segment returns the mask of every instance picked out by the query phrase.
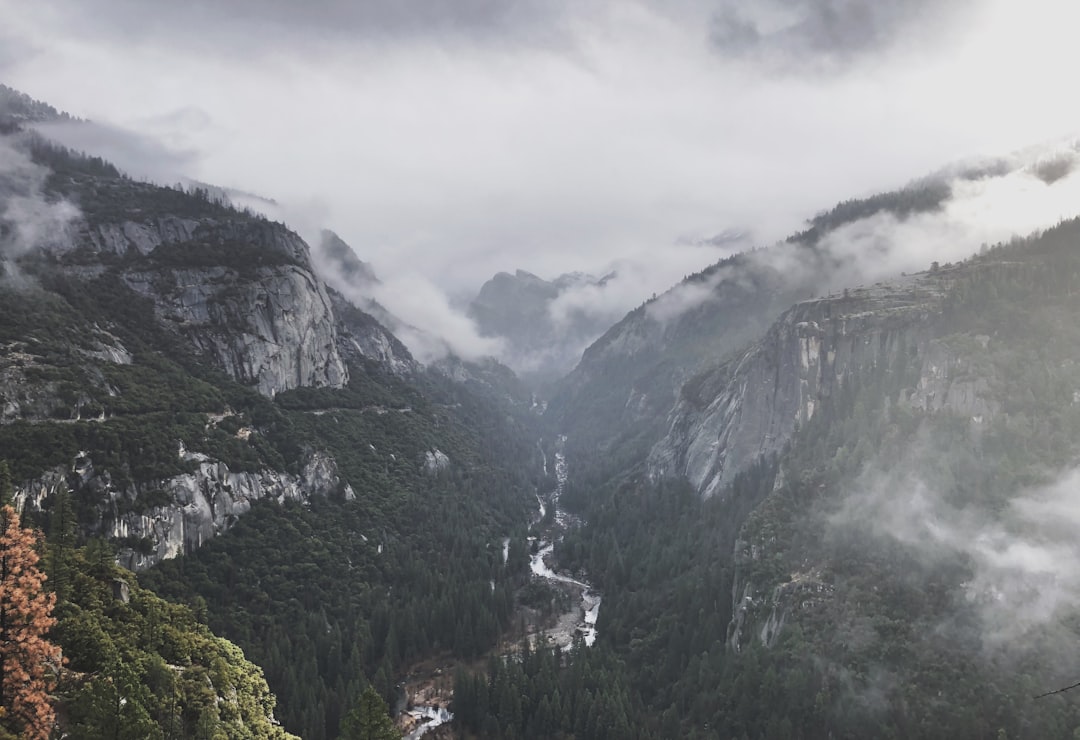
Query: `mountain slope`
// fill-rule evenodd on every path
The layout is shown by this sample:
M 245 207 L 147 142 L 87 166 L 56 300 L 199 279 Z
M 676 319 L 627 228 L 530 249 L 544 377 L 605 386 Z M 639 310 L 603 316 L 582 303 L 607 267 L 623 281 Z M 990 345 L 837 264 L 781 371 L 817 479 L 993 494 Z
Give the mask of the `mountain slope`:
M 106 162 L 67 151 L 16 124 L 0 138 L 7 160 L 0 179 L 0 456 L 9 462 L 25 519 L 45 526 L 68 491 L 74 500 L 77 538 L 141 571 L 141 581 L 186 602 L 265 666 L 285 729 L 316 739 L 337 736 L 339 721 L 370 681 L 392 702 L 397 681 L 410 664 L 439 651 L 472 658 L 494 643 L 508 625 L 522 574 L 501 566 L 498 541 L 526 522 L 542 478 L 534 415 L 501 368 L 424 369 L 379 321 L 324 286 L 314 271 L 307 245 L 286 227 L 233 207 L 200 188 L 183 191 L 128 179 Z M 115 615 L 107 611 L 92 618 L 109 630 Z
M 1080 221 L 1069 221 L 1040 235 L 991 248 L 984 255 L 892 284 L 796 305 L 742 355 L 686 384 L 668 437 L 653 450 L 651 478 L 626 476 L 600 490 L 582 486 L 566 495 L 587 517 L 588 525 L 561 548 L 566 566 L 586 568 L 605 593 L 599 633 L 623 659 L 630 683 L 647 708 L 639 718 L 659 736 L 838 737 L 1065 737 L 1080 726 L 1080 715 L 1067 700 L 1031 701 L 1031 696 L 1075 681 L 1077 596 L 1074 537 L 1080 353 L 1075 282 L 1080 275 Z

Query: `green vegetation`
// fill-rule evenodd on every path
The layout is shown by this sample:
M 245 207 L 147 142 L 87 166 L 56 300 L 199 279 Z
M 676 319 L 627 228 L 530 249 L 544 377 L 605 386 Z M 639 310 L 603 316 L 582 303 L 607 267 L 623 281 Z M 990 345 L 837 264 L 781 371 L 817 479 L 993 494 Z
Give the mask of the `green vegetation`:
M 267 673 L 268 681 L 280 700 L 283 725 L 307 738 L 335 738 L 341 720 L 369 679 L 387 702 L 396 700 L 394 685 L 411 663 L 440 652 L 473 659 L 488 650 L 511 625 L 515 591 L 527 576 L 527 559 L 515 559 L 516 570 L 503 566 L 499 539 L 525 521 L 535 481 L 532 465 L 506 466 L 502 460 L 527 461 L 536 457 L 528 416 L 492 399 L 480 398 L 432 377 L 427 388 L 430 400 L 415 396 L 395 399 L 395 409 L 346 408 L 377 392 L 358 389 L 294 395 L 285 404 L 322 402 L 326 409 L 287 413 L 297 435 L 332 453 L 357 496 L 353 501 L 317 499 L 304 506 L 257 505 L 226 535 L 181 560 L 167 562 L 142 577 L 163 595 L 182 601 L 205 601 L 213 629 L 239 644 Z M 436 474 L 423 472 L 424 453 L 436 447 L 450 456 L 451 468 Z
M 61 563 L 54 559 L 53 573 L 63 567 L 66 597 L 59 601 L 55 612 L 59 619 L 52 636 L 63 649 L 67 663 L 57 692 L 68 732 L 80 738 L 252 738 L 291 738 L 273 720 L 275 702 L 259 667 L 248 661 L 237 646 L 212 634 L 187 607 L 169 603 L 137 585 L 134 575 L 112 564 L 112 551 L 97 542 L 85 548 L 66 552 Z
M 935 275 L 947 289 L 944 314 L 934 321 L 935 341 L 950 354 L 950 380 L 971 382 L 989 411 L 979 419 L 944 410 L 928 414 L 905 405 L 925 359 L 926 345 L 899 350 L 894 363 L 850 379 L 812 418 L 779 461 L 752 468 L 728 490 L 705 502 L 678 486 L 654 488 L 629 468 L 605 486 L 571 486 L 563 500 L 583 513 L 589 524 L 568 536 L 557 552 L 565 566 L 585 569 L 604 594 L 597 646 L 614 651 L 634 709 L 630 723 L 652 737 L 814 738 L 819 737 L 1068 737 L 1080 727 L 1080 713 L 1066 696 L 1032 702 L 1034 694 L 1074 682 L 1080 622 L 1074 610 L 1044 623 L 1007 593 L 991 607 L 972 590 L 984 568 L 963 533 L 1025 533 L 1013 500 L 1051 481 L 1080 455 L 1080 411 L 1073 395 L 1080 386 L 1080 299 L 1073 289 L 1080 274 L 1080 222 L 1068 222 L 1040 236 L 1003 245 L 961 266 L 943 266 Z M 929 533 L 953 527 L 962 534 L 936 540 Z M 1015 640 L 1002 640 L 1000 630 L 1020 630 Z
M 624 671 L 610 651 L 603 647 L 588 649 L 577 641 L 565 655 L 558 647 L 534 646 L 527 642 L 522 643 L 520 657 L 490 660 L 485 674 L 472 674 L 460 666 L 455 674 L 453 709 L 457 722 L 467 730 L 485 738 L 594 738 L 598 740 L 633 740 L 644 735 L 631 722 L 634 712 L 630 693 L 623 682 Z

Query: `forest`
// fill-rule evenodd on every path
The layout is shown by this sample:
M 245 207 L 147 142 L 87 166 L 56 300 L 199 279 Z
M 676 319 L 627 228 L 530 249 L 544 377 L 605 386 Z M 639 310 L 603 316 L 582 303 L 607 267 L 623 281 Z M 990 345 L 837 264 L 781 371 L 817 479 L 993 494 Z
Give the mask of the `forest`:
M 138 254 L 28 254 L 17 265 L 31 287 L 0 291 L 5 382 L 19 394 L 0 428 L 0 497 L 9 504 L 15 488 L 51 470 L 63 481 L 19 513 L 6 506 L 0 574 L 0 735 L 33 737 L 56 716 L 69 736 L 83 738 L 395 737 L 389 714 L 403 708 L 402 686 L 420 666 L 451 665 L 453 732 L 464 738 L 661 738 L 1064 737 L 1080 734 L 1080 716 L 1070 695 L 1033 697 L 1075 682 L 1080 628 L 1068 499 L 1080 437 L 1079 221 L 994 246 L 961 263 L 940 265 L 895 291 L 933 290 L 936 299 L 877 361 L 839 380 L 779 454 L 758 459 L 706 500 L 684 480 L 651 475 L 644 458 L 665 417 L 630 426 L 622 385 L 644 390 L 642 408 L 681 399 L 708 404 L 715 370 L 753 341 L 739 311 L 765 313 L 804 291 L 762 268 L 722 294 L 723 314 L 705 343 L 686 333 L 646 357 L 651 364 L 581 381 L 603 391 L 577 407 L 565 397 L 545 415 L 507 370 L 466 364 L 394 372 L 372 358 L 349 357 L 344 387 L 300 387 L 268 396 L 228 376 L 125 282 L 125 271 L 214 267 L 254 281 L 262 270 L 301 265 L 303 253 L 262 251 L 234 235 L 270 224 L 200 190 L 134 183 L 108 164 L 29 137 L 34 160 L 52 170 L 47 193 L 77 200 L 91 226 L 114 222 L 138 203 L 144 216 L 205 218 L 191 239 Z M 323 496 L 254 502 L 224 533 L 136 575 L 115 565 L 118 553 L 151 551 L 153 543 L 113 532 L 115 523 L 169 506 L 163 482 L 211 460 L 233 471 L 297 475 L 313 450 L 332 456 L 341 481 Z M 555 551 L 558 568 L 590 582 L 604 595 L 594 646 L 507 641 L 524 632 L 523 613 L 546 617 L 569 601 L 529 577 L 529 550 L 555 513 L 528 532 L 541 496 L 556 488 L 546 462 L 554 437 L 569 432 L 570 477 L 558 504 L 571 515 Z M 933 184 L 844 204 L 817 217 L 798 239 L 811 248 L 830 227 L 887 210 L 901 217 L 941 208 L 951 193 Z M 962 405 L 917 401 L 929 376 L 945 366 L 967 395 Z M 1010 546 L 1059 557 L 1038 571 L 995 566 Z M 108 484 L 88 486 L 71 462 L 89 459 Z M 700 284 L 745 261 L 733 258 L 687 279 Z M 840 331 L 845 300 L 838 297 L 823 331 Z M 687 378 L 666 351 L 691 359 L 701 373 Z M 104 351 L 122 354 L 123 362 L 92 362 Z M 627 327 L 647 316 L 644 306 L 624 319 Z

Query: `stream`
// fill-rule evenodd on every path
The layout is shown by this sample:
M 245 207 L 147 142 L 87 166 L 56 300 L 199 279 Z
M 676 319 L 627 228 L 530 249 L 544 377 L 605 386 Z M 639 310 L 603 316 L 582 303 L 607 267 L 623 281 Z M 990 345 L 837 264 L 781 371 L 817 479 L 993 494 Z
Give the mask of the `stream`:
M 580 603 L 561 615 L 555 626 L 538 632 L 533 636 L 543 636 L 565 649 L 572 645 L 575 634 L 580 634 L 586 646 L 591 647 L 597 638 L 596 624 L 602 598 L 600 594 L 588 583 L 554 571 L 547 562 L 563 532 L 574 522 L 572 517 L 559 509 L 559 500 L 568 479 L 568 468 L 562 449 L 566 437 L 558 439 L 554 465 L 557 486 L 546 501 L 538 494 L 538 515 L 533 523 L 534 527 L 542 524 L 545 519 L 548 505 L 554 507 L 554 523 L 539 538 L 529 537 L 530 541 L 535 542 L 536 550 L 530 557 L 530 569 L 535 576 L 553 583 L 568 585 L 580 591 Z M 428 731 L 452 721 L 454 715 L 444 707 L 436 705 L 417 705 L 406 712 L 420 722 L 405 736 L 406 740 L 419 740 Z M 508 562 L 510 539 L 505 537 L 501 542 L 503 563 Z M 547 473 L 547 460 L 545 456 L 543 470 Z
M 453 720 L 453 714 L 443 707 L 433 706 L 417 706 L 406 713 L 423 722 L 405 736 L 406 740 L 418 740 L 428 731 Z
M 544 539 L 539 539 L 536 543 L 537 547 L 530 560 L 530 569 L 534 575 L 554 583 L 567 584 L 580 590 L 580 604 L 561 615 L 555 627 L 539 632 L 565 649 L 572 644 L 575 633 L 581 634 L 585 645 L 591 647 L 596 640 L 596 624 L 602 597 L 589 583 L 556 572 L 547 563 L 547 557 L 553 553 L 555 545 L 562 533 L 572 522 L 571 517 L 559 509 L 559 501 L 568 479 L 568 468 L 562 448 L 566 438 L 562 436 L 558 439 L 555 460 L 556 489 L 551 493 L 549 503 L 554 509 L 554 523 Z M 534 524 L 542 523 L 547 513 L 545 502 L 538 496 L 539 516 Z M 545 457 L 544 465 L 546 473 L 547 462 Z

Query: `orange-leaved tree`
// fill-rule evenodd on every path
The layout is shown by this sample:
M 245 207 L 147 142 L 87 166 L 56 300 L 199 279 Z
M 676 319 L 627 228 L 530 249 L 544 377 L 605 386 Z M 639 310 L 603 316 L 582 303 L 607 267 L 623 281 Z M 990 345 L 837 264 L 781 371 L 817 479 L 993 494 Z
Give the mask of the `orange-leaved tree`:
M 6 502 L 0 509 L 0 707 L 4 722 L 30 740 L 47 740 L 55 723 L 55 712 L 49 697 L 55 670 L 60 660 L 60 649 L 47 640 L 47 634 L 55 623 L 52 613 L 56 596 L 44 590 L 45 575 L 38 567 L 39 533 L 21 527 L 18 512 Z

